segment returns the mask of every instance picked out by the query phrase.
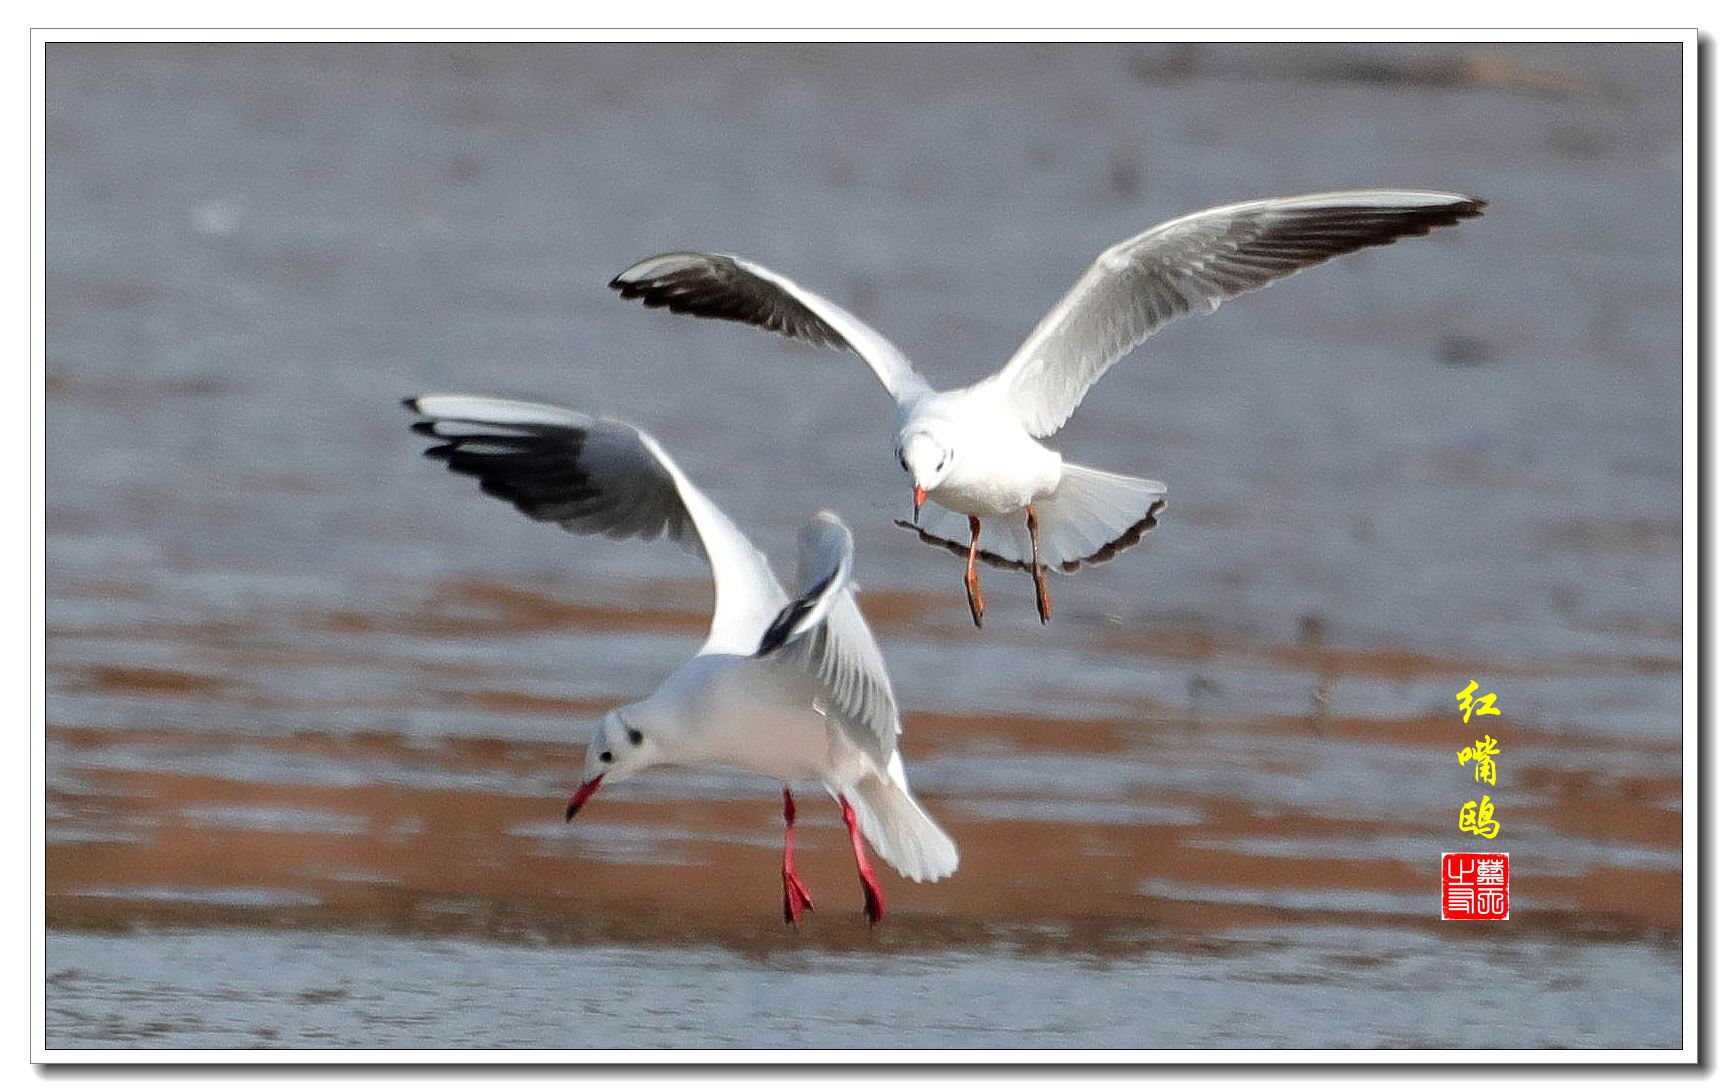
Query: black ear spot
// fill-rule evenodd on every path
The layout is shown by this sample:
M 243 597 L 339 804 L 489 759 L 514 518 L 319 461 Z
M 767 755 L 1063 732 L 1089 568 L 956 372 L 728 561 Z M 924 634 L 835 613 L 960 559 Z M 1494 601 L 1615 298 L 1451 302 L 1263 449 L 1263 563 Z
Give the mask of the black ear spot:
M 627 738 L 632 745 L 640 745 L 644 738 L 642 732 L 634 728 L 630 728 L 627 732 Z
M 613 759 L 613 753 L 609 750 L 601 752 L 599 756 L 600 760 L 605 763 L 610 763 Z

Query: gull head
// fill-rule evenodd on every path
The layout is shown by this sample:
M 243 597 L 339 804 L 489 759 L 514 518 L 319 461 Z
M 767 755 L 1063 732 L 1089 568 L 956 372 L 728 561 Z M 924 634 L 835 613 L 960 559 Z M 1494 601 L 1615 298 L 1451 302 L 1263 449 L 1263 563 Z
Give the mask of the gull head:
M 632 775 L 637 771 L 660 760 L 657 742 L 652 732 L 630 716 L 635 707 L 624 707 L 607 714 L 597 726 L 588 747 L 580 784 L 567 806 L 566 821 L 570 820 L 600 786 L 603 780 L 617 781 Z
M 897 451 L 899 462 L 912 478 L 914 487 L 914 521 L 930 491 L 939 487 L 952 471 L 952 448 L 929 430 L 919 430 L 904 437 Z

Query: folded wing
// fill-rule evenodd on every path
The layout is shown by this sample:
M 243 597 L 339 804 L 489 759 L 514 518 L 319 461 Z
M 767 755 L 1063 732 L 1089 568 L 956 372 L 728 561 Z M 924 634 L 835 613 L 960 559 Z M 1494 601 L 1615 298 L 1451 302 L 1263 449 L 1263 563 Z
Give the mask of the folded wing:
M 1417 235 L 1481 214 L 1487 202 L 1457 194 L 1404 190 L 1355 190 L 1249 202 L 1206 210 L 1169 221 L 1106 250 L 1037 327 L 998 374 L 985 382 L 998 384 L 1006 404 L 1032 436 L 1047 436 L 1062 426 L 1090 387 L 1110 366 L 1169 321 L 1195 310 L 1211 312 L 1223 301 L 1339 255 Z
M 530 518 L 556 523 L 577 534 L 655 540 L 664 537 L 704 554 L 711 567 L 715 586 L 714 614 L 704 651 L 753 654 L 763 631 L 787 599 L 762 554 L 712 502 L 690 482 L 652 436 L 624 422 L 590 416 L 556 406 L 473 395 L 439 394 L 406 399 L 404 404 L 423 417 L 414 429 L 440 441 L 425 452 L 457 473 L 478 479 L 484 493 L 509 501 Z
M 896 751 L 901 722 L 883 657 L 858 607 L 852 583 L 853 542 L 849 529 L 832 513 L 820 511 L 800 533 L 799 593 L 764 630 L 756 655 L 779 660 L 816 678 L 824 712 L 841 726 L 848 739 L 873 758 L 881 769 L 887 769 Z

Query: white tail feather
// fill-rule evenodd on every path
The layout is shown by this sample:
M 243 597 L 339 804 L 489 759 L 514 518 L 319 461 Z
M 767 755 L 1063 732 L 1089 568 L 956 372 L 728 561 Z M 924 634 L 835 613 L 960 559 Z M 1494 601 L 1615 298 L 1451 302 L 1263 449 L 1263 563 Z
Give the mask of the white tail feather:
M 950 836 L 944 832 L 911 796 L 905 782 L 902 759 L 896 753 L 891 760 L 887 776 L 868 773 L 846 795 L 853 804 L 861 832 L 882 859 L 906 877 L 918 882 L 938 880 L 955 872 L 959 862 L 958 848 Z
M 1035 503 L 1039 527 L 1040 559 L 1047 568 L 1071 572 L 1084 562 L 1102 562 L 1133 543 L 1149 528 L 1167 490 L 1163 482 L 1113 473 L 1065 462 L 1056 493 Z M 1032 549 L 1024 511 L 980 518 L 980 559 L 999 566 L 1030 568 Z M 967 516 L 937 507 L 916 528 L 963 554 L 971 542 Z
M 1089 559 L 1103 560 L 1138 537 L 1167 491 L 1163 482 L 1104 471 L 1070 463 L 1063 463 L 1061 481 L 1055 494 L 1037 504 L 1042 561 L 1054 568 L 1072 566 Z

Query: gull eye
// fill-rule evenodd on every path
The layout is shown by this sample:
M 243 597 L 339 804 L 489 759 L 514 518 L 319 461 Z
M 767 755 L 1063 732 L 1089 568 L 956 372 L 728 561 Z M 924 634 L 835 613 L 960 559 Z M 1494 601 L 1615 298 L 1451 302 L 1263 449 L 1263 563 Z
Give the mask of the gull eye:
M 640 745 L 644 738 L 642 732 L 634 728 L 630 728 L 627 733 L 628 741 L 633 745 Z
M 943 459 L 938 462 L 936 469 L 937 472 L 941 472 L 945 468 L 947 460 L 945 456 Z
M 604 763 L 611 763 L 613 760 L 613 756 L 610 750 L 600 752 L 599 759 Z

